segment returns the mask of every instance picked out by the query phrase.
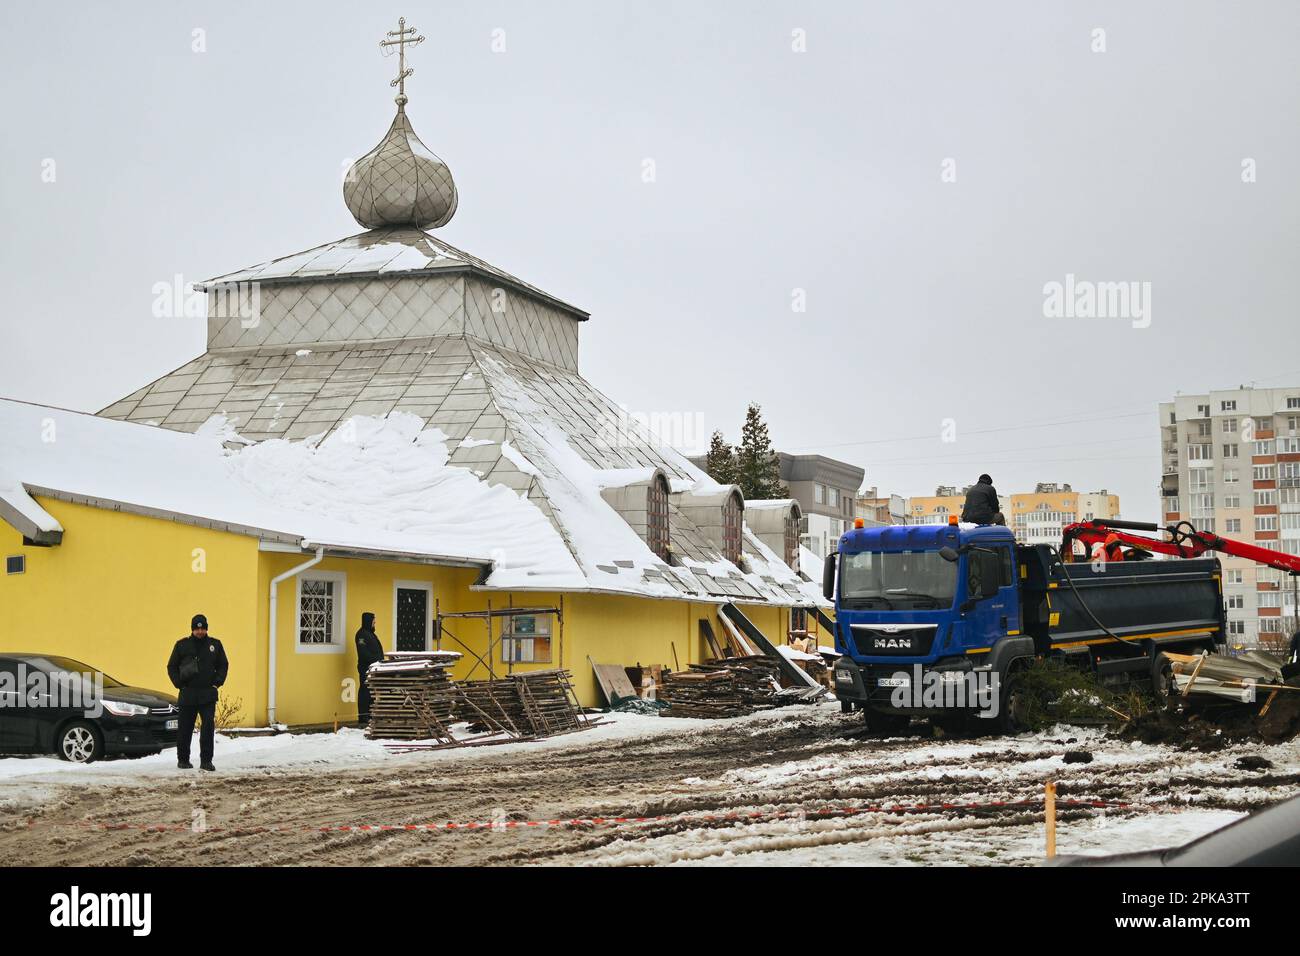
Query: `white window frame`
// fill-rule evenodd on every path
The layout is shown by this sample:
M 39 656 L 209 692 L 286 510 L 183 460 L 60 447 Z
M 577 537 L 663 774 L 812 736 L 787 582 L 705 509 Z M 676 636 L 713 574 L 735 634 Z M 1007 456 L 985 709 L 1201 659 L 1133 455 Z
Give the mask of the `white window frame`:
M 397 652 L 397 616 L 398 594 L 399 589 L 418 590 L 423 590 L 427 592 L 424 648 L 427 651 L 432 649 L 433 624 L 433 590 L 432 583 L 428 581 L 402 580 L 394 580 L 392 592 L 391 625 L 390 632 L 391 636 L 389 652 Z
M 345 637 L 347 578 L 346 572 L 310 570 L 302 573 L 295 578 L 294 629 L 295 652 L 302 654 L 341 654 L 346 652 L 347 646 Z M 302 601 L 302 586 L 304 581 L 328 580 L 335 584 L 333 625 L 330 643 L 318 644 L 303 644 L 300 624 Z

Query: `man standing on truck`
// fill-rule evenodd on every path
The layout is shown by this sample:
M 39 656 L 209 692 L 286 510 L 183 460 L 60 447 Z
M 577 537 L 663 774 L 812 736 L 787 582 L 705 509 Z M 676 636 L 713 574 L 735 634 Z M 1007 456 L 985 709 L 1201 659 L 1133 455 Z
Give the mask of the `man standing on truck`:
M 961 521 L 983 525 L 995 524 L 995 518 L 1000 512 L 1000 503 L 989 474 L 981 474 L 977 483 L 968 489 L 965 503 L 960 519 Z

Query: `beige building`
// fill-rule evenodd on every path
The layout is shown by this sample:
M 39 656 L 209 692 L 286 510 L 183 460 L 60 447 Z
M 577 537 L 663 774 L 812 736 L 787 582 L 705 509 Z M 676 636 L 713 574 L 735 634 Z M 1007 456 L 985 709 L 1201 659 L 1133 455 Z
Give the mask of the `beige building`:
M 1189 521 L 1198 529 L 1294 555 L 1300 553 L 1300 386 L 1270 389 L 1241 388 L 1180 396 L 1159 405 L 1162 472 L 1162 514 L 1166 523 Z M 1250 646 L 1284 641 L 1296 627 L 1295 597 L 1291 578 L 1243 559 L 1222 555 L 1229 642 Z
M 1069 484 L 1038 483 L 1033 492 L 1000 495 L 1002 510 L 1008 524 L 1021 544 L 1060 544 L 1064 528 L 1071 523 L 1099 518 L 1116 518 L 1120 516 L 1119 498 L 1103 489 L 1095 492 L 1075 492 Z M 939 486 L 934 496 L 912 497 L 907 504 L 907 524 L 934 524 L 947 522 L 952 515 L 960 517 L 965 501 L 966 488 Z

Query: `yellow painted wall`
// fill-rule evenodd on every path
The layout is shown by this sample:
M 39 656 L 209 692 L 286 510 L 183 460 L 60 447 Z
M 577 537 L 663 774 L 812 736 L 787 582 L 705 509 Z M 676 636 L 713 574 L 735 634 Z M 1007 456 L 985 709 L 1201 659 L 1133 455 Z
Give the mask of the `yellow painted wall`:
M 252 636 L 256 617 L 257 541 L 230 533 L 43 498 L 38 502 L 66 528 L 62 543 L 55 547 L 25 547 L 18 532 L 0 522 L 0 547 L 5 555 L 26 554 L 26 573 L 0 577 L 0 650 L 50 653 L 71 657 L 128 684 L 175 693 L 165 670 L 175 640 L 188 635 L 190 618 L 201 611 L 209 617 L 212 632 L 232 654 L 226 693 L 250 696 L 256 684 L 252 658 L 241 650 Z
M 573 672 L 575 689 L 583 706 L 595 706 L 604 703 L 586 658 L 600 664 L 645 665 L 659 664 L 674 667 L 674 645 L 681 670 L 712 657 L 703 639 L 699 637 L 699 619 L 708 619 L 718 641 L 724 641 L 723 625 L 717 620 L 718 605 L 691 602 L 655 600 L 635 597 L 575 594 L 566 597 L 566 665 Z M 740 605 L 741 609 L 769 640 L 778 645 L 786 643 L 789 620 L 789 608 Z
M 0 523 L 0 551 L 27 556 L 27 573 L 0 578 L 0 650 L 48 652 L 72 657 L 130 684 L 171 692 L 165 665 L 174 642 L 188 633 L 190 616 L 200 611 L 208 617 L 212 635 L 223 640 L 231 668 L 221 699 L 240 704 L 239 724 L 262 727 L 267 721 L 269 583 L 271 578 L 306 560 L 303 555 L 259 551 L 255 538 L 49 499 L 40 503 L 65 526 L 63 544 L 52 548 L 25 547 L 16 531 Z M 427 582 L 433 591 L 430 606 L 449 612 L 530 606 L 562 606 L 564 622 L 552 624 L 551 660 L 513 666 L 514 671 L 569 668 L 582 705 L 602 703 L 589 663 L 664 665 L 684 667 L 712 657 L 699 634 L 698 620 L 707 618 L 720 640 L 724 636 L 717 605 L 610 595 L 485 592 L 471 590 L 477 570 L 334 557 L 311 569 L 345 574 L 341 644 L 328 651 L 303 652 L 297 645 L 297 577 L 279 584 L 277 616 L 277 722 L 294 726 L 355 720 L 356 657 L 353 639 L 364 611 L 376 612 L 379 637 L 387 650 L 395 649 L 394 594 L 395 582 Z M 442 648 L 464 654 L 451 673 L 457 679 L 485 679 L 488 631 L 482 619 L 447 620 Z M 741 608 L 774 644 L 785 643 L 790 609 L 745 605 Z M 501 617 L 493 620 L 492 672 L 498 677 L 513 669 L 501 660 Z

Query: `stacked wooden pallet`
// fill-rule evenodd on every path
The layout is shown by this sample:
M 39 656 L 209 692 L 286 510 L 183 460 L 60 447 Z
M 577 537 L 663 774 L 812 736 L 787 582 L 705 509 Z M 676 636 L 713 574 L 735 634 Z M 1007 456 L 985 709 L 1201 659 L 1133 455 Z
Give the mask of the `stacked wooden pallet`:
M 571 685 L 571 676 L 567 669 L 529 672 L 513 675 L 522 708 L 535 736 L 548 736 L 580 729 L 586 726 L 586 722 L 576 704 L 576 697 Z
M 661 712 L 661 716 L 708 718 L 741 716 L 750 712 L 751 708 L 746 704 L 737 687 L 736 674 L 728 668 L 691 670 L 666 674 L 660 698 L 670 705 Z
M 530 725 L 526 719 L 515 683 L 509 678 L 491 680 L 465 681 L 458 686 L 457 712 L 460 719 L 468 722 L 470 731 L 477 733 L 485 732 L 505 733 L 513 737 L 531 736 Z
M 456 686 L 447 673 L 452 661 L 427 656 L 422 658 L 380 662 L 371 667 L 366 678 L 372 697 L 372 702 L 367 735 L 372 738 L 452 740 L 449 727 L 452 722 L 457 694 Z
M 459 686 L 458 713 L 461 719 L 469 721 L 471 730 L 505 733 L 515 737 L 538 738 L 585 728 L 588 724 L 578 708 L 567 669 L 519 673 L 495 680 L 466 682 Z

